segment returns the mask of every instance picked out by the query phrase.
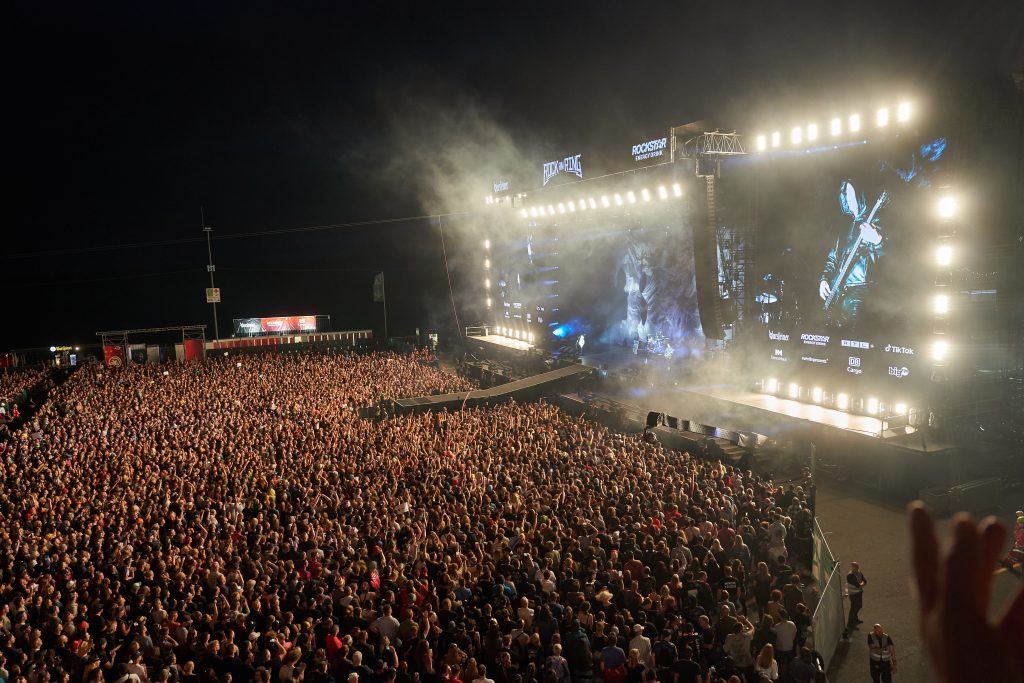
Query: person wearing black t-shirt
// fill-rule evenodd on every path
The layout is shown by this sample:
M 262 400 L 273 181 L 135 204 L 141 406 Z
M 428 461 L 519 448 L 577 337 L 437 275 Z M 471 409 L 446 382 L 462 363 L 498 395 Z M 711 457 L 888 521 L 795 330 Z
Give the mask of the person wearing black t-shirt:
M 694 654 L 692 649 L 688 647 L 684 647 L 680 653 L 679 657 L 672 666 L 671 670 L 672 676 L 672 683 L 700 683 L 702 678 L 701 675 L 701 666 L 694 659 Z

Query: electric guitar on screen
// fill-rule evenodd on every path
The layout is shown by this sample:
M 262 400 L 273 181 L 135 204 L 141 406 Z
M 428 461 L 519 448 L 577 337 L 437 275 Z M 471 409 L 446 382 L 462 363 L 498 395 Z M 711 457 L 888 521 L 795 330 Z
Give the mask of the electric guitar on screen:
M 876 215 L 889 201 L 889 195 L 884 190 L 865 221 L 859 221 L 861 229 L 853 246 L 848 250 L 845 258 L 832 281 L 829 293 L 824 302 L 824 310 L 827 318 L 831 318 L 834 314 L 834 308 L 842 302 L 846 288 L 846 281 L 855 262 L 859 255 L 860 248 L 864 242 L 864 228 L 868 227 L 877 230 L 877 226 L 873 225 Z M 857 217 L 863 215 L 863 211 L 857 212 Z M 851 208 L 858 204 L 850 204 Z M 852 186 L 848 186 L 851 191 Z

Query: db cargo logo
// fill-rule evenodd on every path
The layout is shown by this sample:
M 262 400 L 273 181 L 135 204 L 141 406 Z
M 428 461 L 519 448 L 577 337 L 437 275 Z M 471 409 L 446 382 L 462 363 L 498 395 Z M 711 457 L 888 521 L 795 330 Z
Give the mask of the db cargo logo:
M 551 178 L 561 173 L 571 173 L 582 179 L 583 176 L 581 162 L 581 153 L 573 156 L 568 156 L 561 160 L 543 163 L 543 184 L 547 185 Z

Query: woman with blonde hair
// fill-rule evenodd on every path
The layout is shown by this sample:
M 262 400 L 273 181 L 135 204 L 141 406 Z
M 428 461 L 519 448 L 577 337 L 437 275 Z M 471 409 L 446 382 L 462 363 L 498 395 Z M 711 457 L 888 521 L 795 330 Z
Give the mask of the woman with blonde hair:
M 642 683 L 645 667 L 640 658 L 640 652 L 638 648 L 631 648 L 628 653 L 628 657 L 626 665 L 626 683 Z
M 766 644 L 759 653 L 755 663 L 755 671 L 758 676 L 760 681 L 774 681 L 778 680 L 778 665 L 774 657 L 774 647 L 770 644 Z

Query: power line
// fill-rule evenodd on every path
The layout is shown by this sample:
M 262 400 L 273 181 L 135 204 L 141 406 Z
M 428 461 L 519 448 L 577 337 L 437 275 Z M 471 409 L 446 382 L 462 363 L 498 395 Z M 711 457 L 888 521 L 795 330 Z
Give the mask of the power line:
M 293 227 L 287 227 L 212 236 L 213 241 L 243 239 L 271 236 L 383 225 L 424 220 L 429 221 L 439 217 L 449 217 L 467 215 L 471 212 L 455 212 L 457 213 L 434 214 L 384 219 L 376 219 L 333 224 Z M 0 260 L 10 260 L 34 257 L 45 257 L 97 253 L 128 249 L 162 247 L 205 242 L 206 237 L 193 237 L 151 241 L 147 242 L 132 242 L 29 252 L 6 253 L 0 254 Z

